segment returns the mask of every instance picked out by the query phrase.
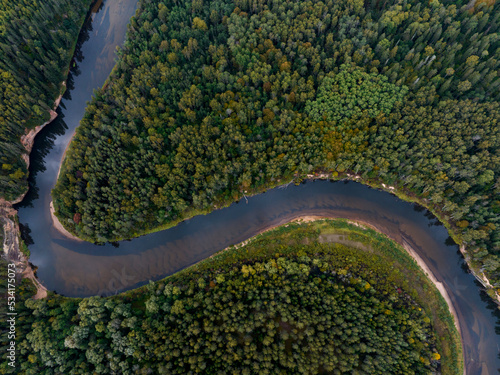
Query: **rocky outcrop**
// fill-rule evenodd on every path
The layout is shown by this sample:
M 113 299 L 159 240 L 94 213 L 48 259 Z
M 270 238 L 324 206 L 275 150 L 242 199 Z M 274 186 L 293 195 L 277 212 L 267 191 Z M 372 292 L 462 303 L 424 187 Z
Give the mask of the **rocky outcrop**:
M 0 225 L 3 232 L 3 251 L 1 256 L 9 263 L 15 263 L 16 267 L 16 272 L 20 274 L 25 278 L 30 278 L 37 289 L 37 293 L 34 297 L 35 299 L 47 297 L 47 290 L 38 280 L 35 276 L 34 272 L 28 260 L 21 251 L 19 242 L 20 236 L 19 226 L 16 220 L 17 212 L 13 207 L 14 204 L 21 202 L 24 198 L 27 192 L 27 190 L 10 202 L 0 197 Z M 30 163 L 29 156 L 33 147 L 36 135 L 47 125 L 53 121 L 57 116 L 56 110 L 60 103 L 62 98 L 62 93 L 56 100 L 54 104 L 54 109 L 50 111 L 50 119 L 46 122 L 26 132 L 20 139 L 21 143 L 27 151 L 22 156 L 28 169 Z M 65 81 L 62 85 L 65 86 Z
M 37 126 L 33 129 L 30 130 L 26 129 L 26 133 L 20 138 L 21 144 L 23 145 L 27 152 L 22 155 L 22 157 L 26 164 L 28 169 L 30 164 L 29 156 L 33 147 L 34 141 L 36 136 L 43 128 L 54 120 L 58 116 L 56 110 L 59 105 L 62 98 L 62 93 L 56 100 L 54 104 L 54 109 L 50 111 L 50 119 L 42 125 Z M 24 198 L 27 192 L 26 191 L 13 200 L 9 203 L 15 204 L 21 202 Z M 65 86 L 65 82 L 63 82 L 63 86 Z
M 38 299 L 47 297 L 47 290 L 36 278 L 33 270 L 25 255 L 20 251 L 19 234 L 20 236 L 19 226 L 15 218 L 17 211 L 13 208 L 11 203 L 0 198 L 0 224 L 3 230 L 4 239 L 3 240 L 3 248 L 2 257 L 9 263 L 14 263 L 16 267 L 16 273 L 21 274 L 23 278 L 30 278 L 37 289 L 37 293 L 33 298 Z
M 11 203 L 0 198 L 0 224 L 3 228 L 4 237 L 3 244 L 3 256 L 7 261 L 16 263 L 16 265 L 23 262 L 24 258 L 22 254 L 19 250 L 19 228 L 14 219 L 18 212 L 13 208 Z

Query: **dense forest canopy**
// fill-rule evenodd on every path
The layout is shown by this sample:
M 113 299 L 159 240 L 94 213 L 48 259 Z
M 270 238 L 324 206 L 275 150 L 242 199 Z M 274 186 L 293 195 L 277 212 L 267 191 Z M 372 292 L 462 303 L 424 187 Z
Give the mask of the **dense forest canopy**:
M 231 249 L 192 268 L 137 290 L 114 297 L 75 299 L 52 295 L 42 300 L 28 299 L 19 311 L 18 324 L 18 370 L 24 374 L 52 373 L 69 374 L 231 374 L 236 372 L 240 374 L 332 374 L 347 373 L 380 374 L 427 374 L 437 370 L 450 374 L 460 374 L 458 352 L 451 346 L 450 329 L 442 322 L 454 322 L 444 306 L 430 306 L 439 294 L 430 285 L 423 273 L 415 271 L 410 281 L 401 270 L 412 266 L 384 255 L 394 245 L 366 235 L 351 235 L 356 241 L 366 240 L 371 250 L 366 252 L 338 244 L 318 242 L 319 229 L 308 227 L 293 226 L 266 235 L 241 249 Z
M 48 121 L 56 99 L 64 89 L 62 82 L 66 79 L 68 68 L 82 23 L 92 0 L 0 0 L 0 197 L 10 200 L 14 199 L 27 189 L 27 166 L 21 157 L 26 151 L 20 141 L 20 137 L 25 134 L 25 129 L 31 129 Z
M 128 238 L 241 198 L 243 193 L 256 191 L 321 171 L 333 177 L 355 172 L 363 181 L 390 184 L 409 195 L 416 196 L 448 222 L 471 251 L 473 262 L 479 263 L 495 285 L 500 285 L 500 198 L 500 105 L 500 33 L 500 3 L 453 1 L 309 1 L 187 0 L 171 1 L 143 0 L 129 27 L 127 40 L 106 89 L 99 90 L 89 105 L 67 155 L 54 194 L 55 208 L 64 226 L 82 238 L 100 242 Z

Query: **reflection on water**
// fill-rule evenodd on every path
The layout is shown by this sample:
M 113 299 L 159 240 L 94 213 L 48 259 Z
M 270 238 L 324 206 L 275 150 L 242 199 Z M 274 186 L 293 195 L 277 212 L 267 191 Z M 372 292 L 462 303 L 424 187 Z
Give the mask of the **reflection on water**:
M 15 207 L 33 207 L 33 202 L 39 198 L 39 188 L 37 182 L 37 176 L 45 172 L 46 170 L 46 159 L 54 145 L 56 139 L 60 136 L 64 135 L 68 128 L 64 121 L 64 113 L 61 108 L 57 108 L 58 117 L 48 126 L 47 126 L 39 133 L 35 139 L 35 144 L 30 155 L 30 164 L 28 181 L 29 189 L 24 199 Z
M 468 366 L 475 373 L 479 373 L 478 367 L 481 362 L 490 369 L 496 369 L 500 363 L 497 358 L 499 338 L 495 332 L 498 319 L 492 316 L 492 310 L 483 300 L 475 280 L 470 274 L 456 244 L 452 242 L 445 228 L 434 224 L 434 219 L 430 220 L 426 210 L 415 210 L 413 205 L 384 192 L 374 190 L 354 182 L 346 184 L 317 181 L 284 189 L 274 189 L 264 194 L 249 198 L 248 204 L 236 204 L 205 216 L 195 217 L 170 229 L 129 241 L 120 242 L 118 247 L 109 244 L 98 246 L 85 242 L 76 242 L 66 239 L 48 225 L 43 226 L 42 231 L 33 234 L 36 243 L 30 247 L 35 264 L 39 264 L 38 276 L 47 287 L 69 296 L 109 295 L 145 284 L 150 280 L 157 280 L 208 257 L 219 250 L 242 241 L 269 227 L 282 224 L 302 215 L 311 215 L 346 218 L 366 222 L 398 241 L 406 240 L 421 256 L 449 292 L 463 325 L 462 332 L 466 345 L 464 350 Z
M 41 226 L 43 233 L 39 232 L 38 236 L 44 236 L 44 259 L 51 259 L 47 268 L 47 278 L 40 274 L 47 286 L 57 285 L 61 293 L 73 296 L 86 296 L 104 293 L 111 294 L 172 273 L 202 259 L 227 246 L 240 242 L 269 227 L 285 223 L 298 216 L 313 215 L 350 218 L 367 222 L 398 241 L 404 238 L 422 253 L 423 257 L 435 267 L 434 271 L 444 276 L 445 268 L 455 268 L 454 276 L 463 274 L 457 266 L 461 259 L 456 245 L 449 237 L 445 229 L 434 224 L 434 220 L 429 220 L 428 211 L 414 211 L 414 206 L 383 192 L 377 191 L 356 183 L 343 184 L 339 183 L 315 182 L 283 189 L 274 189 L 265 194 L 249 198 L 248 204 L 235 204 L 226 209 L 216 211 L 208 215 L 192 218 L 171 229 L 132 240 L 98 246 L 85 242 L 75 242 L 67 239 L 49 225 Z M 117 277 L 111 271 L 123 273 L 123 268 L 134 275 L 134 282 L 121 280 L 119 289 L 106 289 L 106 285 Z M 450 256 L 456 258 L 452 265 Z M 63 265 L 74 264 L 69 268 Z M 73 284 L 68 278 L 76 280 Z
M 27 223 L 23 224 L 21 223 L 19 224 L 20 234 L 22 239 L 24 243 L 28 246 L 33 245 L 34 243 L 33 239 L 31 236 L 31 229 L 30 229 L 28 224 Z
M 469 273 L 456 245 L 451 241 L 445 228 L 425 209 L 399 200 L 390 194 L 374 190 L 353 182 L 345 183 L 314 182 L 271 191 L 248 199 L 248 204 L 236 204 L 208 215 L 193 218 L 171 229 L 132 240 L 100 246 L 67 240 L 52 227 L 49 211 L 50 196 L 65 148 L 83 115 L 86 101 L 90 100 L 93 90 L 103 85 L 113 66 L 115 46 L 123 42 L 127 22 L 136 9 L 135 0 L 101 2 L 82 35 L 58 118 L 37 136 L 31 159 L 30 178 L 31 189 L 26 198 L 18 207 L 20 220 L 23 225 L 23 236 L 30 242 L 31 262 L 38 267 L 37 273 L 42 283 L 50 289 L 69 296 L 109 295 L 156 280 L 197 262 L 230 245 L 238 243 L 269 227 L 285 223 L 298 216 L 309 215 L 340 217 L 364 221 L 398 241 L 404 239 L 412 245 L 449 292 L 461 321 L 466 363 L 470 374 L 494 374 L 500 366 L 498 356 L 498 321 L 497 310 L 479 290 L 474 278 Z
M 51 153 L 57 138 L 64 135 L 68 129 L 68 125 L 64 121 L 66 110 L 65 103 L 72 100 L 71 94 L 75 87 L 75 78 L 81 74 L 79 65 L 84 59 L 84 54 L 81 47 L 89 40 L 93 28 L 92 21 L 88 14 L 78 38 L 73 58 L 70 63 L 70 68 L 66 83 L 66 90 L 63 95 L 63 99 L 56 111 L 58 115 L 55 120 L 50 123 L 50 126 L 47 126 L 37 135 L 33 149 L 30 155 L 30 166 L 28 179 L 29 189 L 23 201 L 18 204 L 17 207 L 33 207 L 32 202 L 38 199 L 39 188 L 37 185 L 37 175 L 46 171 L 45 165 L 47 156 Z

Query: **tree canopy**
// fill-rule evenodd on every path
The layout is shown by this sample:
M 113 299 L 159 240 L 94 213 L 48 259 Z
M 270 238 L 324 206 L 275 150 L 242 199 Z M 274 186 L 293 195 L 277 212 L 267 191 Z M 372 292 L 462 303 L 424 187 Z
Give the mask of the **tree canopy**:
M 346 237 L 367 243 L 371 250 L 367 252 L 337 243 L 320 243 L 320 230 L 332 231 L 332 224 L 326 222 L 322 227 L 292 226 L 271 232 L 240 249 L 230 249 L 193 267 L 165 279 L 115 297 L 75 299 L 52 295 L 42 300 L 27 299 L 18 309 L 18 373 L 111 374 L 153 373 L 158 374 L 216 373 L 267 374 L 283 373 L 312 374 L 364 373 L 369 374 L 425 374 L 440 370 L 450 374 L 460 374 L 459 353 L 452 343 L 453 322 L 445 304 L 432 305 L 441 298 L 422 273 L 404 259 L 404 249 L 394 258 L 387 256 L 396 246 L 383 237 L 372 237 L 373 233 L 349 232 L 355 229 L 342 223 L 335 224 Z M 409 280 L 402 271 L 407 267 L 416 269 Z M 0 368 L 8 370 L 5 360 Z
M 27 167 L 21 156 L 26 153 L 20 139 L 25 132 L 48 121 L 56 99 L 64 90 L 62 83 L 66 78 L 78 35 L 91 0 L 13 0 L 0 0 L 0 196 L 10 201 L 27 189 Z
M 334 74 L 330 73 L 324 78 L 319 87 L 315 100 L 306 102 L 305 110 L 311 118 L 318 122 L 323 120 L 330 121 L 341 122 L 356 116 L 361 116 L 365 115 L 371 118 L 375 118 L 381 114 L 388 115 L 397 102 L 402 102 L 405 94 L 408 90 L 406 86 L 400 87 L 393 84 L 389 83 L 386 76 L 373 73 L 369 74 L 359 69 L 353 69 L 348 65 L 342 65 L 338 73 Z
M 156 0 L 142 0 L 138 14 L 131 21 L 126 42 L 108 85 L 96 93 L 69 149 L 53 194 L 56 213 L 65 227 L 82 238 L 100 242 L 129 238 L 170 224 L 198 212 L 204 212 L 236 200 L 247 194 L 322 171 L 332 176 L 356 173 L 362 180 L 394 185 L 398 191 L 417 198 L 439 215 L 466 244 L 475 263 L 486 272 L 495 285 L 500 286 L 500 230 L 500 200 L 499 112 L 500 80 L 499 3 L 450 1 L 286 1 L 217 1 L 181 0 L 175 3 Z

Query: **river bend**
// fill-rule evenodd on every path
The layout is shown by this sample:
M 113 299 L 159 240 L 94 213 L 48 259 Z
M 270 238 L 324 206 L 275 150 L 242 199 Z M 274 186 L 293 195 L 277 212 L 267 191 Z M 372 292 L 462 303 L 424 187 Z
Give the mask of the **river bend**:
M 137 7 L 136 0 L 120 0 L 99 3 L 93 8 L 91 18 L 82 31 L 75 59 L 68 82 L 68 89 L 58 110 L 59 117 L 37 135 L 31 156 L 30 177 L 30 190 L 25 199 L 18 205 L 22 231 L 31 252 L 30 262 L 38 267 L 37 276 L 46 287 L 66 296 L 79 297 L 113 294 L 145 284 L 150 280 L 157 280 L 195 263 L 230 245 L 241 242 L 270 227 L 285 223 L 299 216 L 310 215 L 346 218 L 366 222 L 398 241 L 407 240 L 424 260 L 440 282 L 444 284 L 457 311 L 463 336 L 465 360 L 468 374 L 495 374 L 500 366 L 499 352 L 498 317 L 494 315 L 495 307 L 480 289 L 473 276 L 467 273 L 467 268 L 456 244 L 451 241 L 445 228 L 427 211 L 416 205 L 401 201 L 393 195 L 372 189 L 357 183 L 317 181 L 281 189 L 274 189 L 205 216 L 194 217 L 171 229 L 112 245 L 97 246 L 86 242 L 79 242 L 66 239 L 52 225 L 49 208 L 53 188 L 64 151 L 83 115 L 86 104 L 95 89 L 103 85 L 114 65 L 115 47 L 124 41 L 127 23 Z

